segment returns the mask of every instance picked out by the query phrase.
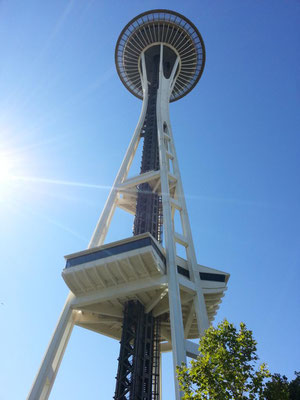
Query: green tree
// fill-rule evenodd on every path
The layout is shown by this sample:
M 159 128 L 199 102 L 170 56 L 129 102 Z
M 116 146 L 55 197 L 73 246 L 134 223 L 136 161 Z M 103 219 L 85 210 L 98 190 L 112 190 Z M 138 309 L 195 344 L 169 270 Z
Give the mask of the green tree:
M 292 400 L 300 400 L 300 372 L 295 371 L 296 378 L 289 383 L 289 391 L 290 395 L 289 399 Z
M 263 398 L 266 400 L 289 400 L 289 384 L 288 380 L 286 376 L 282 376 L 279 374 L 273 374 L 270 381 L 266 383 L 266 386 L 263 393 Z
M 177 369 L 178 378 L 181 389 L 184 394 L 183 399 L 188 400 L 194 399 L 197 400 L 233 400 L 256 399 L 261 398 L 264 386 L 264 379 L 270 375 L 264 363 L 256 371 L 256 363 L 258 359 L 256 344 L 251 331 L 247 329 L 245 324 L 241 322 L 239 332 L 234 326 L 225 319 L 222 323 L 218 324 L 217 328 L 210 327 L 200 341 L 199 356 L 196 360 L 192 360 L 189 367 L 184 364 Z
M 289 382 L 286 376 L 281 376 L 280 374 L 276 373 L 271 376 L 271 381 L 267 382 L 263 394 L 263 400 L 300 400 L 300 372 L 295 372 L 296 378 Z

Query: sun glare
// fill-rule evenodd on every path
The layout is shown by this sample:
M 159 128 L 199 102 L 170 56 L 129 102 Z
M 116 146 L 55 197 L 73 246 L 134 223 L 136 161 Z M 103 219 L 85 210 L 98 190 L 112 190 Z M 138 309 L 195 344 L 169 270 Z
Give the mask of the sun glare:
M 6 156 L 0 155 L 0 183 L 2 184 L 9 181 L 12 177 L 13 169 L 14 165 L 13 160 L 9 158 Z

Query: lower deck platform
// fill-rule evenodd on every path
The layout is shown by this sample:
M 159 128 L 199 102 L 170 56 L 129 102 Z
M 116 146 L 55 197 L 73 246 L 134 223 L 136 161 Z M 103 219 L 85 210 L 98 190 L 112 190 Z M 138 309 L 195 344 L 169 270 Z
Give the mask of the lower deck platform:
M 130 300 L 137 300 L 144 305 L 146 312 L 150 312 L 161 320 L 161 333 L 162 341 L 170 341 L 171 337 L 169 309 L 167 271 L 165 249 L 148 233 L 146 233 L 66 256 L 66 266 L 62 273 L 63 278 L 75 297 L 73 308 L 77 310 L 75 324 L 119 340 L 122 332 L 123 310 L 124 304 Z M 218 270 L 199 265 L 197 269 L 201 280 L 209 321 L 212 322 L 219 307 L 227 287 L 229 274 Z M 195 293 L 186 289 L 192 286 L 186 260 L 177 257 L 177 271 L 179 278 L 183 320 L 185 328 L 186 339 L 193 339 L 199 337 L 196 317 L 193 310 L 193 300 Z

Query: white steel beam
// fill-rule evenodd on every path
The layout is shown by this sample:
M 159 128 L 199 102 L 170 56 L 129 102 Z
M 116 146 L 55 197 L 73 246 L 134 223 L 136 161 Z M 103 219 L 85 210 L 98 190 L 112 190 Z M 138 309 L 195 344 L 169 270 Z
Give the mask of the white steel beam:
M 119 273 L 124 281 L 125 282 L 129 281 L 128 280 L 128 278 L 122 270 L 122 268 L 119 261 L 117 259 L 116 262 L 117 269 Z
M 156 317 L 165 313 L 169 311 L 169 302 L 167 298 L 163 298 L 165 299 L 159 303 L 153 310 L 153 315 Z M 186 293 L 181 296 L 181 305 L 183 305 L 187 303 L 193 299 L 194 295 L 195 294 L 191 295 Z
M 168 167 L 168 161 L 166 153 L 165 142 L 166 135 L 164 132 L 164 123 L 169 123 L 169 101 L 171 94 L 171 79 L 165 79 L 163 72 L 163 45 L 161 45 L 160 50 L 159 81 L 159 87 L 157 97 L 157 122 L 159 145 L 160 171 L 161 177 L 161 189 L 162 195 L 163 215 L 165 242 L 167 268 L 169 292 L 169 304 L 172 342 L 174 375 L 176 400 L 180 400 L 181 395 L 175 371 L 177 366 L 186 361 L 186 357 L 184 345 L 184 332 L 180 297 L 180 293 L 177 274 L 176 253 L 176 248 L 174 240 L 174 235 L 172 223 L 172 217 L 170 199 L 170 194 L 169 179 L 174 177 L 169 174 Z M 175 76 L 175 71 L 173 67 L 171 78 Z
M 141 76 L 144 99 L 142 106 L 140 117 L 131 141 L 128 148 L 118 173 L 111 190 L 101 215 L 95 229 L 90 242 L 87 248 L 92 248 L 103 244 L 115 210 L 117 201 L 117 192 L 118 188 L 124 181 L 126 179 L 140 140 L 140 134 L 144 121 L 147 109 L 148 97 L 148 87 L 144 52 L 141 56 L 143 75 Z
M 187 255 L 189 268 L 190 270 L 191 280 L 195 282 L 197 289 L 197 297 L 195 298 L 196 306 L 196 311 L 197 319 L 198 323 L 199 333 L 203 334 L 204 330 L 208 327 L 208 320 L 205 307 L 203 293 L 199 275 L 196 271 L 197 265 L 194 247 L 191 232 L 189 220 L 183 190 L 175 147 L 174 144 L 171 126 L 168 119 L 167 124 L 168 124 L 169 148 L 169 152 L 174 156 L 173 161 L 173 174 L 177 180 L 176 190 L 177 190 L 176 196 L 181 207 L 180 212 L 181 220 L 183 231 L 183 235 L 186 239 L 187 247 Z
M 191 280 L 196 284 L 196 295 L 194 299 L 195 310 L 197 319 L 199 335 L 203 335 L 205 330 L 209 327 L 209 323 L 204 299 L 204 295 L 198 270 L 196 256 L 192 236 L 188 214 L 183 189 L 180 173 L 172 132 L 171 126 L 169 123 L 170 148 L 171 152 L 174 156 L 173 163 L 173 167 L 174 175 L 177 179 L 176 192 L 177 200 L 181 206 L 180 214 L 182 227 L 184 236 L 188 245 L 186 248 L 188 265 L 189 267 Z
M 193 342 L 189 340 L 186 340 L 185 343 L 186 350 L 187 356 L 196 359 L 199 355 L 199 344 Z
M 141 254 L 138 254 L 138 258 L 140 262 L 140 264 L 145 274 L 148 276 L 150 275 L 148 270 L 143 259 L 142 260 Z
M 133 177 L 126 180 L 122 183 L 121 183 L 117 189 L 120 191 L 128 191 L 126 190 L 133 188 L 136 192 L 136 186 L 146 182 L 150 182 L 156 180 L 160 178 L 160 174 L 159 171 L 149 171 Z
M 186 321 L 184 329 L 184 334 L 185 338 L 187 338 L 189 334 L 190 329 L 194 318 L 194 308 L 193 301 L 189 311 Z
M 29 394 L 26 400 L 44 400 L 48 399 L 64 353 L 70 336 L 74 325 L 74 313 L 71 307 L 72 300 L 74 299 L 74 295 L 71 292 L 68 297 L 49 345 L 39 370 Z
M 180 286 L 183 290 L 192 293 L 190 294 L 195 294 L 196 292 L 196 288 L 195 283 L 189 280 L 189 279 L 182 275 L 178 274 L 178 282 Z
M 168 291 L 167 287 L 166 289 L 161 290 L 159 294 L 155 296 L 154 297 L 147 305 L 145 311 L 145 313 L 149 313 L 160 301 L 164 298 Z
M 175 241 L 180 244 L 186 248 L 187 248 L 189 244 L 186 238 L 181 234 L 177 232 L 175 232 L 174 235 Z
M 122 306 L 110 305 L 106 303 L 98 303 L 100 304 L 95 304 L 79 308 L 77 309 L 80 310 L 90 312 L 97 314 L 109 316 L 118 317 L 122 318 L 123 316 L 123 308 Z
M 176 200 L 172 198 L 171 197 L 170 201 L 172 208 L 176 209 L 180 211 L 182 210 L 182 208 L 179 202 Z
M 84 295 L 80 295 L 73 299 L 72 306 L 74 308 L 79 308 L 86 305 L 93 304 L 104 301 L 111 300 L 115 298 L 119 298 L 141 292 L 147 289 L 163 287 L 167 285 L 167 278 L 164 274 L 164 276 L 155 277 L 151 278 L 144 278 L 134 282 L 128 282 L 124 284 L 121 284 L 116 287 L 111 287 L 103 289 L 100 291 L 96 291 L 92 293 Z
M 95 315 L 94 313 L 86 312 L 80 313 L 82 312 L 77 312 L 75 318 L 74 317 L 74 322 L 76 325 L 83 324 L 121 324 L 122 322 L 122 317 L 113 317 L 115 318 L 105 316 Z

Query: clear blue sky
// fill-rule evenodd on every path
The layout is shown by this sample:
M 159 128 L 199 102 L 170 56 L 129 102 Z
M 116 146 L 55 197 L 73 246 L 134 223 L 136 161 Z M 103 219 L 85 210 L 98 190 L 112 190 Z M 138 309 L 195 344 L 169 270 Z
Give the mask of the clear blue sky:
M 253 330 L 261 360 L 268 363 L 271 371 L 293 376 L 293 370 L 300 370 L 299 323 L 300 296 L 299 265 L 300 214 L 299 163 L 300 148 L 299 129 L 300 46 L 299 33 L 300 2 L 296 0 L 137 1 L 39 0 L 1 0 L 0 5 L 0 151 L 2 169 L 0 173 L 0 319 L 0 400 L 19 400 L 25 398 L 42 359 L 68 292 L 60 275 L 64 264 L 63 256 L 86 248 L 138 119 L 141 103 L 124 88 L 115 71 L 114 50 L 119 33 L 127 22 L 139 13 L 154 8 L 168 8 L 182 13 L 193 21 L 203 36 L 207 52 L 207 61 L 203 76 L 196 88 L 185 98 L 171 105 L 171 118 L 196 249 L 199 263 L 228 271 L 231 275 L 228 289 L 216 320 L 228 319 L 237 324 L 242 320 Z M 108 399 L 113 397 L 119 344 L 110 339 L 75 327 L 50 399 Z M 131 236 L 131 221 L 121 211 L 116 213 L 108 241 Z M 163 356 L 164 400 L 172 399 L 173 387 L 170 356 Z M 9 166 L 10 178 L 3 172 Z

